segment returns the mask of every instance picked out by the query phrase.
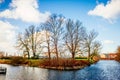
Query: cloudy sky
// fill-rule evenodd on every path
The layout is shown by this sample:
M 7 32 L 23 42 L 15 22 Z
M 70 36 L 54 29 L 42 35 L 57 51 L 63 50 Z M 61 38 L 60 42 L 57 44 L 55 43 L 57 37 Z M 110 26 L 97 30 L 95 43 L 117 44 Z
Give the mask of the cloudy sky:
M 62 14 L 67 18 L 70 18 L 76 20 L 80 20 L 87 29 L 88 30 L 92 30 L 92 29 L 96 30 L 99 34 L 97 39 L 100 41 L 101 41 L 103 47 L 102 52 L 103 53 L 111 52 L 115 52 L 118 45 L 120 45 L 120 0 L 0 0 L 0 51 L 5 51 L 11 53 L 12 53 L 16 50 L 14 49 L 16 36 L 19 32 L 21 32 L 26 28 L 32 24 L 38 26 L 40 25 L 38 24 L 45 22 L 48 16 L 53 13 Z

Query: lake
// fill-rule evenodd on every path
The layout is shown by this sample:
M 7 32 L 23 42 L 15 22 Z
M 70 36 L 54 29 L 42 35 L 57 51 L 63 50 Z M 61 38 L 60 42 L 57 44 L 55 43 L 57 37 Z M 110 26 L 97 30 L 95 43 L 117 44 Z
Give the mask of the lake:
M 51 70 L 39 68 L 33 67 L 29 67 L 17 66 L 13 66 L 4 64 L 0 64 L 0 66 L 4 66 L 7 67 L 7 71 L 6 75 L 4 75 L 0 74 L 0 80 L 120 80 L 120 63 L 117 62 L 113 60 L 102 60 L 98 62 L 97 63 L 90 66 L 84 68 L 80 70 L 69 71 L 65 71 Z

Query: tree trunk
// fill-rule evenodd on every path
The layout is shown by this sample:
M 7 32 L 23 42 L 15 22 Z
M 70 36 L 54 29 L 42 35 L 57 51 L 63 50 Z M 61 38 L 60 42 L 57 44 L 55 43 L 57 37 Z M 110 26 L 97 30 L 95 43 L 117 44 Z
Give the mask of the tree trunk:
M 72 57 L 73 61 L 75 58 L 75 54 L 76 53 L 72 52 Z
M 28 59 L 30 59 L 30 55 L 28 50 L 27 54 L 28 52 Z
M 88 49 L 88 60 L 90 60 L 90 54 L 91 50 L 90 52 L 90 46 Z
M 55 49 L 57 60 L 58 60 L 59 56 L 58 58 L 58 53 L 57 44 L 55 44 Z
M 48 51 L 49 61 L 51 58 L 50 46 L 48 42 Z

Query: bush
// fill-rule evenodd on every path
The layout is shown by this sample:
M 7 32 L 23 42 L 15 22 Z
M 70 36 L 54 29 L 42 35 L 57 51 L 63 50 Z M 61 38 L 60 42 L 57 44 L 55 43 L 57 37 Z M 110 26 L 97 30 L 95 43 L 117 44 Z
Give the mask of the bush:
M 11 59 L 11 57 L 4 56 L 0 59 Z
M 14 56 L 12 57 L 11 58 L 11 64 L 14 65 L 18 65 L 26 63 L 25 59 L 22 57 L 18 56 Z
M 34 56 L 36 57 L 32 57 L 29 59 L 39 59 L 39 56 Z
M 28 63 L 27 63 L 29 66 L 36 67 L 40 66 L 40 62 L 42 62 L 38 59 L 32 59 L 28 60 Z
M 56 60 L 58 59 L 53 59 L 49 60 L 47 59 L 42 62 L 41 61 L 41 66 L 47 67 L 45 66 L 54 67 L 70 67 L 79 66 L 83 66 L 90 65 L 89 61 L 85 60 L 87 61 L 83 60 L 77 60 L 69 59 L 65 59 L 59 58 L 61 59 Z

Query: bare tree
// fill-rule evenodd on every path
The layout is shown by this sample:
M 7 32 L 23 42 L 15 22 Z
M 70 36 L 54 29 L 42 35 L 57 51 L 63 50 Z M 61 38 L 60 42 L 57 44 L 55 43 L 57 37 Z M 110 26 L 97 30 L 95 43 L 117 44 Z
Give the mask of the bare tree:
M 83 39 L 82 40 L 84 32 L 84 27 L 82 27 L 82 23 L 78 21 L 74 22 L 70 19 L 68 19 L 66 23 L 66 27 L 65 31 L 66 31 L 64 38 L 66 46 L 67 46 L 69 51 L 70 51 L 71 54 L 73 59 L 74 59 L 75 55 L 75 53 L 80 52 L 80 43 Z
M 91 57 L 95 56 L 99 56 L 100 51 L 102 47 L 101 48 L 101 43 L 97 41 L 94 41 L 92 46 L 92 50 Z
M 93 50 L 92 46 L 94 42 L 96 37 L 97 37 L 98 33 L 93 30 L 91 31 L 89 32 L 91 33 L 86 33 L 86 36 L 84 38 L 84 44 L 86 51 L 88 54 L 88 61 L 92 52 L 92 48 Z
M 0 51 L 0 59 L 4 57 L 5 53 L 6 52 Z
M 20 33 L 17 38 L 17 46 L 16 47 L 24 51 L 22 52 L 25 53 L 26 52 L 28 56 L 28 60 L 30 57 L 30 53 L 29 44 L 29 40 L 27 35 L 29 34 L 25 33 L 24 35 Z
M 26 30 L 25 28 L 25 33 L 23 34 L 19 34 L 18 37 L 18 41 L 17 39 L 18 43 L 18 46 L 16 47 L 18 47 L 23 50 L 25 50 L 23 51 L 28 53 L 28 58 L 30 58 L 30 52 L 32 52 L 34 58 L 35 56 L 36 58 L 36 50 L 39 45 L 40 45 L 39 34 L 40 36 L 39 29 L 32 25 L 33 26 L 29 26 Z
M 49 61 L 51 58 L 51 51 L 50 47 L 51 41 L 51 36 L 49 30 L 49 26 L 45 24 L 43 24 L 41 25 L 43 32 L 44 30 L 45 40 L 44 42 L 48 45 L 44 46 L 47 47 L 48 55 Z
M 36 55 L 36 51 L 37 47 L 40 43 L 39 44 L 40 40 L 38 40 L 39 38 L 40 33 L 38 32 L 40 32 L 39 28 L 34 27 L 36 26 L 31 25 L 30 27 L 29 25 L 29 28 L 25 30 L 27 34 L 26 36 L 28 36 L 29 42 L 31 44 L 29 44 L 31 51 L 32 49 L 33 56 L 35 59 Z
M 59 55 L 59 52 L 58 52 L 58 44 L 62 34 L 62 30 L 63 30 L 62 26 L 64 22 L 64 17 L 60 15 L 53 14 L 49 17 L 49 19 L 46 21 L 46 23 L 44 24 L 47 27 L 47 31 L 51 33 L 51 40 L 54 46 L 54 50 L 56 54 L 56 56 L 58 60 L 58 55 Z M 48 43 L 50 42 L 47 42 L 48 46 L 50 45 Z M 48 40 L 49 41 L 49 40 Z M 49 47 L 48 47 L 49 48 Z M 49 49 L 48 50 L 49 50 Z
M 93 49 L 92 53 L 97 54 L 99 54 L 102 47 L 101 48 L 101 43 L 97 41 L 93 42 Z

